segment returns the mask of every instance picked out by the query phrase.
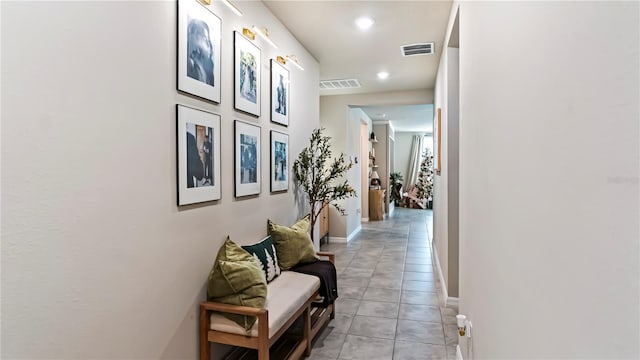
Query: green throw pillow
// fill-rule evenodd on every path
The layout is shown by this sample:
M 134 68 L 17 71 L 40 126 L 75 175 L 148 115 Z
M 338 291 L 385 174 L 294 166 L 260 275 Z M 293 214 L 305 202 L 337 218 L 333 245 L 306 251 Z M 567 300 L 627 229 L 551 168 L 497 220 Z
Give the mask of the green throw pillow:
M 277 253 L 272 240 L 272 236 L 268 236 L 257 244 L 245 246 L 241 246 L 245 250 L 260 262 L 265 276 L 268 284 L 269 283 L 282 273 L 278 263 Z
M 215 302 L 259 308 L 263 308 L 266 302 L 267 290 L 265 276 L 258 261 L 251 255 L 228 238 L 220 249 L 208 279 L 208 299 Z M 221 313 L 226 317 L 242 326 L 248 333 L 256 321 L 257 317 L 225 313 Z
M 276 224 L 268 219 L 268 226 L 269 232 L 273 239 L 277 253 L 278 261 L 282 270 L 285 271 L 300 263 L 307 263 L 314 262 L 318 260 L 309 235 L 309 230 L 310 216 L 309 214 L 292 226 L 288 227 Z

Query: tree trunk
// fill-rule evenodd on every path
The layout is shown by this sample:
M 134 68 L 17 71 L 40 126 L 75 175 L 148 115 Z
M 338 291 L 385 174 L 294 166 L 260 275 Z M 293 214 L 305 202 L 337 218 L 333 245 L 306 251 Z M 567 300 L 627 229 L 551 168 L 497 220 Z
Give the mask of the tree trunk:
M 315 246 L 314 237 L 315 239 L 315 224 L 317 220 L 316 210 L 315 207 L 315 203 L 313 204 L 309 204 L 311 205 L 310 228 L 310 236 L 312 244 Z

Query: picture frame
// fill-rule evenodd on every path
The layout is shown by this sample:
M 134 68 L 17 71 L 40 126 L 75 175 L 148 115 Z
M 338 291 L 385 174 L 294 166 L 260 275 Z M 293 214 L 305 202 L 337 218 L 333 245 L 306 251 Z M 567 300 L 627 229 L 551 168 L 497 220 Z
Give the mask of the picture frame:
M 238 120 L 234 121 L 234 148 L 235 184 L 234 189 L 235 197 L 241 197 L 261 194 L 261 127 L 257 125 Z
M 261 112 L 261 49 L 252 42 L 243 36 L 240 32 L 234 31 L 234 108 L 245 113 L 259 117 Z
M 435 144 L 434 149 L 435 153 L 434 155 L 435 159 L 434 164 L 434 171 L 436 175 L 440 175 L 441 169 L 441 108 L 437 108 L 436 113 L 436 117 L 434 120 L 434 134 Z
M 286 192 L 289 188 L 289 136 L 287 134 L 273 130 L 270 131 L 270 155 L 270 188 L 271 192 Z
M 221 64 L 222 20 L 201 3 L 195 0 L 179 0 L 178 4 L 177 67 L 177 90 L 219 104 L 221 100 Z
M 271 58 L 271 82 L 270 86 L 271 90 L 271 122 L 273 122 L 287 127 L 289 123 L 290 85 L 289 71 L 282 64 Z
M 178 206 L 217 200 L 221 199 L 221 119 L 220 115 L 177 104 L 176 108 L 177 150 Z

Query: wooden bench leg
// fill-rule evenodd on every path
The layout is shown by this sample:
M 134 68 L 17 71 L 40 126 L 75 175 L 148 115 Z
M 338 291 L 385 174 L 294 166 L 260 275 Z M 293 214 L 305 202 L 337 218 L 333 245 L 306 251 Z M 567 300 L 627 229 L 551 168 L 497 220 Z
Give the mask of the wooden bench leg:
M 330 318 L 331 320 L 335 319 L 335 303 L 333 304 L 331 304 L 331 309 Z
M 268 342 L 260 342 L 258 350 L 258 359 L 261 360 L 269 360 L 269 349 Z
M 258 316 L 258 360 L 269 360 L 270 355 L 269 350 L 270 345 L 269 342 L 268 313 L 265 313 Z
M 308 305 L 305 310 L 304 313 L 304 326 L 303 341 L 306 341 L 306 348 L 304 354 L 306 357 L 310 356 L 311 352 L 311 307 L 312 306 Z
M 208 333 L 210 326 L 210 318 L 208 312 L 201 306 L 200 310 L 199 319 L 199 328 L 200 356 L 200 360 L 210 360 L 210 344 L 208 341 Z

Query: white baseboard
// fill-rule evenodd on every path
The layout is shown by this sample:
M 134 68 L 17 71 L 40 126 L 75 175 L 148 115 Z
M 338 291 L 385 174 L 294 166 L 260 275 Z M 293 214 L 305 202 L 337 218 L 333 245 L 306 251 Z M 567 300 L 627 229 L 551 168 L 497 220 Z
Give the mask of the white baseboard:
M 459 344 L 457 345 L 456 346 L 456 360 L 464 360 L 462 354 L 461 349 Z
M 445 281 L 439 260 L 438 255 L 438 253 L 435 242 L 433 242 L 433 253 L 434 255 L 436 268 L 441 285 L 442 293 L 442 298 L 445 299 L 445 303 L 447 302 L 448 298 L 447 285 Z
M 446 302 L 446 306 L 453 306 L 458 307 L 459 301 L 460 300 L 456 297 L 447 297 Z
M 334 237 L 330 236 L 329 238 L 329 242 L 342 243 L 347 243 L 353 239 L 360 231 L 362 227 L 360 226 L 362 225 L 358 225 L 358 227 L 345 238 L 346 237 Z
M 369 222 L 369 218 L 367 217 L 365 218 L 361 218 L 361 222 Z

